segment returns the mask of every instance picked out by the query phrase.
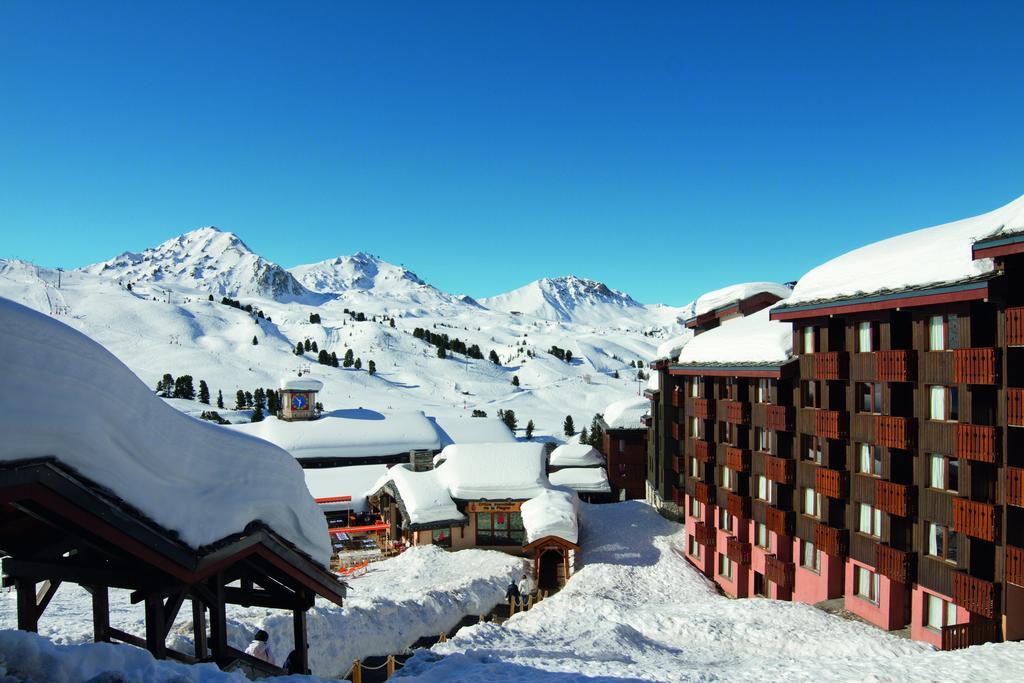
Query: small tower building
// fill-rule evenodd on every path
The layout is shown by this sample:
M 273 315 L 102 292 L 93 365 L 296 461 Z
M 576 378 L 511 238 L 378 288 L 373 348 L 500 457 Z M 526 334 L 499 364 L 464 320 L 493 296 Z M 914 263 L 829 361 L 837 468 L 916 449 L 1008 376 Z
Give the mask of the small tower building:
M 281 398 L 279 418 L 286 421 L 305 420 L 311 420 L 317 418 L 316 403 L 317 394 L 323 387 L 323 383 L 318 380 L 301 376 L 290 378 L 282 379 L 280 383 Z

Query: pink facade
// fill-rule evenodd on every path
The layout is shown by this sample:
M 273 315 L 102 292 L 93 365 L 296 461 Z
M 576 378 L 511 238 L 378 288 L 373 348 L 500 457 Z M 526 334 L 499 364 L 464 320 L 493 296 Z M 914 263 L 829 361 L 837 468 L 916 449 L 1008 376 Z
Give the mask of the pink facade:
M 752 581 L 749 577 L 750 572 L 749 568 L 738 563 L 732 562 L 732 577 L 727 577 L 720 574 L 717 554 L 725 554 L 729 537 L 735 537 L 744 542 L 748 539 L 748 525 L 742 523 L 739 519 L 732 517 L 733 530 L 723 530 L 719 524 L 720 509 L 716 507 L 713 513 L 716 524 L 716 557 L 714 567 L 714 579 L 726 594 L 734 598 L 748 597 Z
M 700 546 L 700 557 L 693 555 L 690 551 L 690 544 L 688 540 L 684 549 L 687 559 L 703 573 L 707 576 L 712 577 L 714 573 L 714 566 L 715 556 L 714 549 Z M 712 523 L 713 506 L 701 505 L 701 517 L 695 517 L 690 515 L 691 498 L 688 494 L 684 499 L 686 512 L 685 521 L 685 531 L 687 540 L 695 536 L 695 526 L 699 521 L 709 525 Z
M 809 604 L 814 604 L 830 599 L 842 597 L 844 584 L 843 561 L 832 557 L 826 553 L 819 551 L 819 572 L 802 567 L 800 561 L 800 542 L 799 538 L 794 538 L 791 547 L 792 556 L 796 559 L 794 600 Z
M 936 596 L 948 602 L 952 602 L 952 597 L 918 587 L 914 588 L 911 599 L 911 635 L 912 639 L 929 643 L 937 648 L 941 648 L 941 633 L 937 630 L 926 626 L 925 601 L 927 593 Z M 970 612 L 958 606 L 956 610 L 956 624 L 970 623 Z
M 885 630 L 899 629 L 905 626 L 908 612 L 907 605 L 910 595 L 906 585 L 895 583 L 880 574 L 877 581 L 878 591 L 874 601 L 856 594 L 855 572 L 857 568 L 865 568 L 871 572 L 875 571 L 873 566 L 850 559 L 846 564 L 845 573 L 845 596 L 844 605 L 846 609 L 876 626 Z

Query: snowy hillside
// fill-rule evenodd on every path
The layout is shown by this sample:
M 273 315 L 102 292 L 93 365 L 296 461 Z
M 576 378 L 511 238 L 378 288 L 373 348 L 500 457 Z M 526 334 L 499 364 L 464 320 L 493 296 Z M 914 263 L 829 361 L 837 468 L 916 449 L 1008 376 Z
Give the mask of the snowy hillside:
M 507 293 L 479 300 L 481 304 L 494 310 L 509 313 L 520 313 L 526 316 L 555 321 L 593 323 L 612 320 L 617 318 L 642 317 L 647 309 L 626 293 L 611 289 L 602 283 L 570 275 L 564 277 L 540 279 Z

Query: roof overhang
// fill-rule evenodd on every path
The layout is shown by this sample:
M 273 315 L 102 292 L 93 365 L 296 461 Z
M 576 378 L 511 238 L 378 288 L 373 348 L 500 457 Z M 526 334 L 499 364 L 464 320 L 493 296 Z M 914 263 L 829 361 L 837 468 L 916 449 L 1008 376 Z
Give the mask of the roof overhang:
M 770 316 L 771 320 L 788 321 L 834 315 L 842 315 L 870 311 L 925 306 L 988 299 L 990 277 L 983 280 L 977 280 L 917 290 L 908 290 L 850 298 L 834 299 L 803 304 L 782 305 L 772 309 Z
M 548 545 L 556 545 L 565 549 L 577 551 L 580 550 L 580 546 L 561 537 L 553 535 L 547 535 L 523 546 L 523 551 L 529 552 Z
M 995 238 L 990 238 L 976 242 L 972 248 L 972 255 L 974 259 L 991 258 L 1002 257 L 1015 254 L 1024 253 L 1024 233 Z
M 728 377 L 769 378 L 779 379 L 788 375 L 790 370 L 796 366 L 795 359 L 790 359 L 783 363 L 771 364 L 717 364 L 709 363 L 677 364 L 669 367 L 669 374 L 676 376 L 705 376 Z

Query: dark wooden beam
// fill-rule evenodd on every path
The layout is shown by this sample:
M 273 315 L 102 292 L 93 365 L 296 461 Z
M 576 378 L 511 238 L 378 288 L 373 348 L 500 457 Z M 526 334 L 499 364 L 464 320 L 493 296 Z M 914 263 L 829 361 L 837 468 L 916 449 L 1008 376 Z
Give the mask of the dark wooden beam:
M 195 656 L 197 660 L 204 660 L 207 656 L 206 607 L 203 602 L 192 594 L 191 599 L 193 618 L 193 636 Z
M 38 613 L 36 599 L 36 581 L 28 579 L 18 578 L 14 581 L 17 594 L 17 612 L 18 630 L 36 632 L 38 628 Z
M 41 617 L 50 602 L 60 586 L 62 582 L 59 580 L 46 580 L 36 594 L 37 618 Z
M 109 596 L 107 587 L 98 585 L 90 587 L 90 591 L 92 594 L 92 606 L 94 637 L 94 642 L 109 642 L 110 638 L 109 609 Z
M 157 658 L 164 658 L 166 651 L 166 638 L 164 608 L 164 602 L 160 597 L 152 596 L 145 599 L 145 616 L 146 648 Z
M 147 649 L 147 644 L 146 640 L 125 632 L 113 627 L 108 627 L 107 631 L 110 638 L 126 643 L 130 644 L 143 649 Z
M 306 613 L 305 609 L 294 609 L 293 614 L 294 652 L 293 669 L 297 669 L 297 673 L 308 674 L 308 643 L 307 634 Z
M 3 573 L 16 578 L 23 577 L 38 580 L 50 579 L 90 585 L 105 585 L 109 587 L 134 588 L 143 586 L 141 571 L 133 574 L 106 567 L 84 564 L 72 559 L 45 561 L 47 560 L 30 560 L 7 557 L 2 562 Z
M 168 598 L 164 605 L 164 633 L 165 637 L 169 632 L 174 622 L 187 595 L 187 590 L 182 590 Z
M 210 612 L 210 640 L 209 644 L 214 660 L 219 664 L 225 664 L 229 659 L 224 592 L 224 587 L 219 573 L 212 577 L 208 587 L 212 595 L 213 600 L 208 604 Z
M 243 588 L 226 587 L 223 589 L 225 602 L 245 606 L 255 606 L 273 609 L 280 609 L 291 610 L 302 606 L 300 600 L 296 595 L 286 598 L 264 591 L 248 591 Z

